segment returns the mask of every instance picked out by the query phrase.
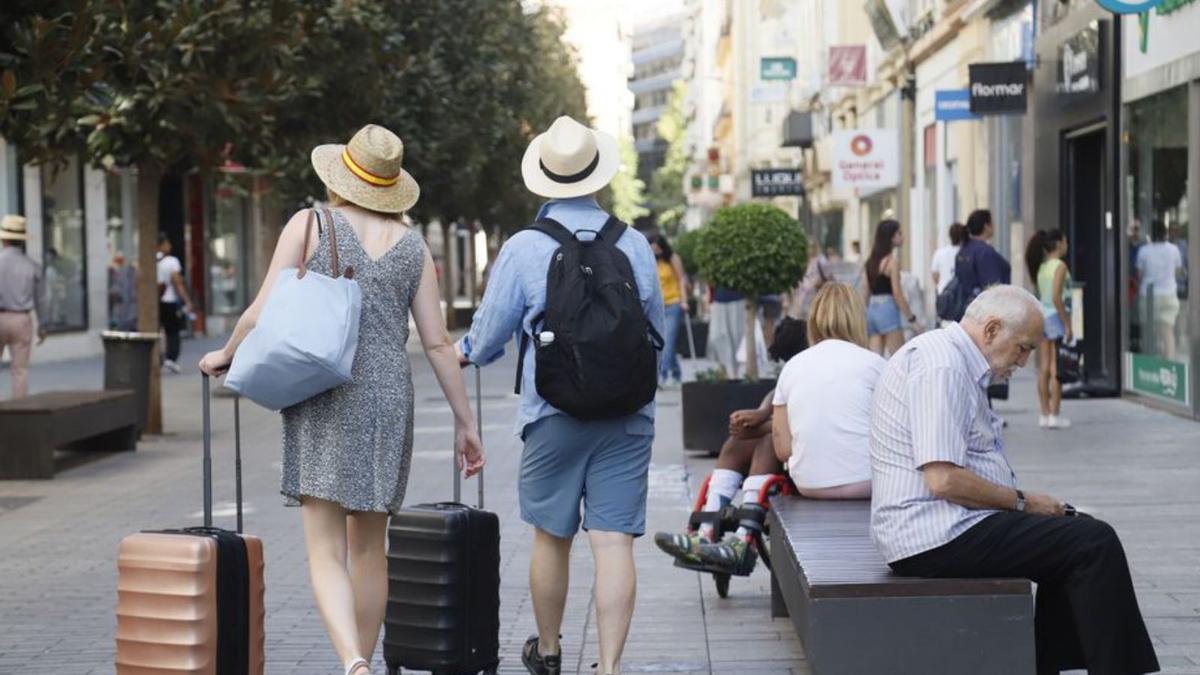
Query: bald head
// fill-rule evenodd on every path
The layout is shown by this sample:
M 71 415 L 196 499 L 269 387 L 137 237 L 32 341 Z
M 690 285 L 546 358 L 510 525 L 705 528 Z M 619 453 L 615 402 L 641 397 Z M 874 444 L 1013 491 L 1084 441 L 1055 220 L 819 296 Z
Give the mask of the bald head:
M 1043 315 L 1040 303 L 1033 295 L 1024 289 L 1013 285 L 998 285 L 986 289 L 968 306 L 961 324 L 988 361 L 994 380 L 1007 380 L 1016 368 L 1024 366 L 1029 356 L 1043 339 Z

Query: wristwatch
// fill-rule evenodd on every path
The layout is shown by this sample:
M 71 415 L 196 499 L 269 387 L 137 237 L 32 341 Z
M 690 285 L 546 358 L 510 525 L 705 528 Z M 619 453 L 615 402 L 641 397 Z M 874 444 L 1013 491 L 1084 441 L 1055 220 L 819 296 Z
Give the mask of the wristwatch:
M 1017 499 L 1014 511 L 1015 510 L 1019 512 L 1025 512 L 1026 508 L 1026 502 L 1025 495 L 1022 490 L 1017 489 L 1016 491 Z
M 907 322 L 911 324 L 916 322 L 916 315 L 914 314 L 912 315 L 911 315 L 907 318 Z

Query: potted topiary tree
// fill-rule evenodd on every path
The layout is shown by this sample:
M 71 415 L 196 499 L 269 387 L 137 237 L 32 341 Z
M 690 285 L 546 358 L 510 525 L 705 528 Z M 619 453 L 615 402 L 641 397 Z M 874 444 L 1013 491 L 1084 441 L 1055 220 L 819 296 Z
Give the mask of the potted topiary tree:
M 704 358 L 706 354 L 706 347 L 708 331 L 708 322 L 700 316 L 700 303 L 696 302 L 694 293 L 690 305 L 690 316 L 684 318 L 689 323 L 695 344 L 696 354 L 692 354 L 688 330 L 679 330 L 676 346 L 676 351 L 679 356 L 687 358 Z M 691 281 L 693 289 L 697 287 L 700 276 L 696 262 L 695 251 L 701 233 L 700 229 L 681 232 L 672 243 L 673 249 L 681 258 L 685 271 Z
M 748 203 L 720 209 L 698 238 L 694 253 L 698 271 L 709 283 L 735 291 L 744 297 L 746 302 L 745 349 L 745 376 L 743 380 L 685 382 L 682 392 L 684 443 L 686 448 L 706 450 L 711 454 L 717 453 L 728 434 L 728 417 L 734 410 L 758 407 L 764 397 L 774 386 L 774 380 L 759 380 L 757 346 L 754 338 L 759 296 L 789 291 L 803 275 L 807 258 L 807 240 L 797 221 L 778 208 L 767 204 Z

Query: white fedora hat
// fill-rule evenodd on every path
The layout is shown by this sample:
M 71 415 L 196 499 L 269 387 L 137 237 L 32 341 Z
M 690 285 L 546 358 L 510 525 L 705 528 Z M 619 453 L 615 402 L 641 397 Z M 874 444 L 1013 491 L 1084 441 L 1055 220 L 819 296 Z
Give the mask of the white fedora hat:
M 26 241 L 28 237 L 26 227 L 26 218 L 20 215 L 10 214 L 3 217 L 0 221 L 0 240 L 13 241 Z
M 552 199 L 564 199 L 592 194 L 607 186 L 620 168 L 620 159 L 617 141 L 606 133 L 591 129 L 567 116 L 560 116 L 546 132 L 534 138 L 526 150 L 522 163 L 522 173 L 526 187 L 535 194 Z
M 372 210 L 388 213 L 400 213 L 408 210 L 418 201 L 420 189 L 414 178 L 402 168 L 404 145 L 400 137 L 382 126 L 369 124 L 356 132 L 347 145 L 335 144 L 317 146 L 311 153 L 312 164 L 319 177 L 328 188 L 350 202 Z

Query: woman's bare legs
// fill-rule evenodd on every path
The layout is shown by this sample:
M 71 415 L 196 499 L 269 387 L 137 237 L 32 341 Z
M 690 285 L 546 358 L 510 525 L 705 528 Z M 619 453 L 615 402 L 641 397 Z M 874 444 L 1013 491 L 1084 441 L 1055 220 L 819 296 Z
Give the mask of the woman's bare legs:
M 880 352 L 881 355 L 889 357 L 897 352 L 904 343 L 904 335 L 903 330 L 897 330 L 888 333 L 884 336 L 884 347 L 887 353 Z
M 341 505 L 329 501 L 308 497 L 302 499 L 301 511 L 309 560 L 310 576 L 315 598 L 333 644 L 343 664 L 348 665 L 356 659 L 365 657 L 361 650 L 356 618 L 354 592 L 346 566 L 347 550 L 347 513 Z
M 1049 340 L 1043 340 L 1038 347 L 1038 381 L 1037 385 L 1041 416 L 1046 416 L 1057 414 L 1051 402 L 1051 368 L 1054 355 L 1054 343 Z
M 880 334 L 874 334 L 869 336 L 868 341 L 868 345 L 870 350 L 884 357 L 885 340 L 885 336 Z
M 386 609 L 388 588 L 386 552 L 386 529 L 389 516 L 384 513 L 356 512 L 347 516 L 348 564 L 350 580 L 354 596 L 356 623 L 359 640 L 359 647 L 362 657 L 370 661 L 378 640 Z

